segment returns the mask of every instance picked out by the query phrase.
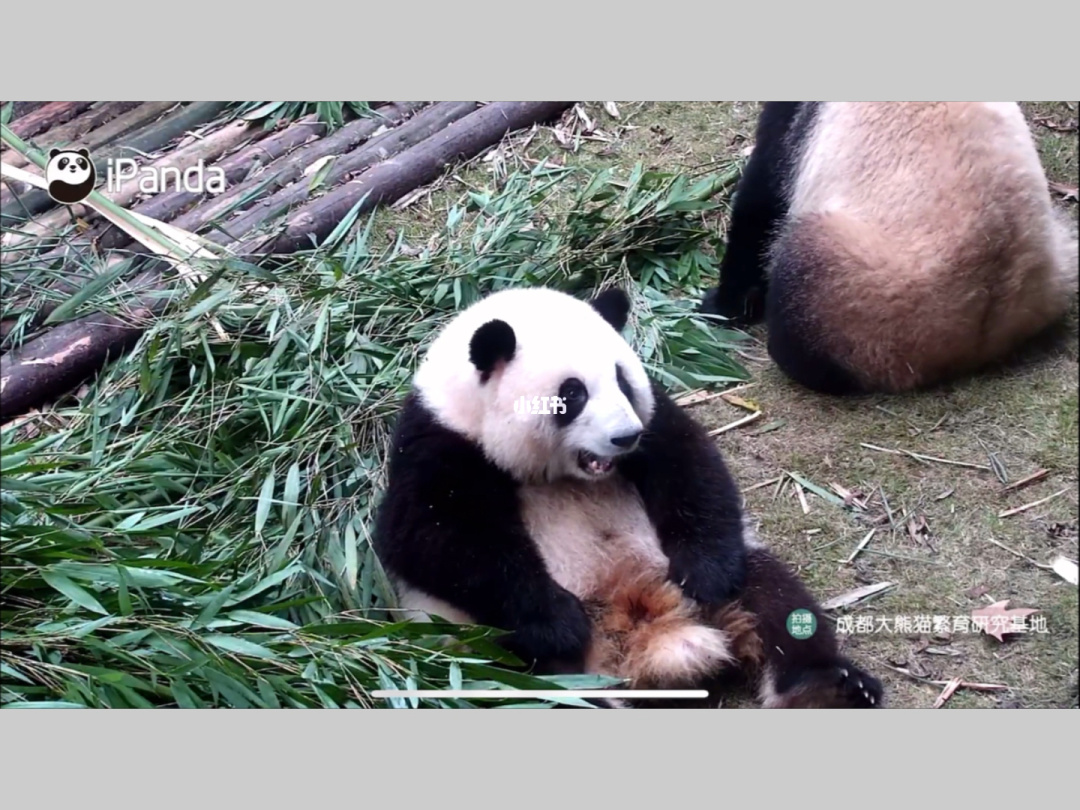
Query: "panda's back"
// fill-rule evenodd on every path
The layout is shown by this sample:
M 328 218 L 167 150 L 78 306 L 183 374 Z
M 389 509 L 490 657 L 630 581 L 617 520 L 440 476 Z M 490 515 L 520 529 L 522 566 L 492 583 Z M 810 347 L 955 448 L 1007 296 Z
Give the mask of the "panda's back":
M 523 485 L 519 492 L 522 518 L 552 577 L 563 587 L 583 599 L 597 596 L 611 572 L 617 568 L 623 571 L 628 569 L 661 577 L 667 573 L 668 561 L 660 546 L 656 532 L 633 485 L 616 475 L 601 482 L 562 481 L 553 483 Z

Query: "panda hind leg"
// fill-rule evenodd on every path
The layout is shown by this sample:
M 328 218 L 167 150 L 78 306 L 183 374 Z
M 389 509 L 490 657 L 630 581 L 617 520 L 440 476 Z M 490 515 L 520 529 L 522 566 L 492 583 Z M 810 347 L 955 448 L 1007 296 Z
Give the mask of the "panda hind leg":
M 757 618 L 762 654 L 759 665 L 754 667 L 761 704 L 768 708 L 881 708 L 885 692 L 880 681 L 841 653 L 832 626 L 804 585 L 784 563 L 763 548 L 752 548 L 748 557 L 747 582 L 740 601 Z M 788 630 L 788 621 L 794 611 L 808 611 L 814 618 L 813 632 L 801 637 Z

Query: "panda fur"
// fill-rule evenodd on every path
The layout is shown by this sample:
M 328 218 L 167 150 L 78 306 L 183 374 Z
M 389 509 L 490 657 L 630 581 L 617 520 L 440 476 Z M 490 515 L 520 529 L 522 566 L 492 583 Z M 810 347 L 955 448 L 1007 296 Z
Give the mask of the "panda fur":
M 93 189 L 96 182 L 96 170 L 87 149 L 65 150 L 53 148 L 46 166 L 45 176 L 48 183 L 48 193 L 55 201 L 66 204 L 78 203 L 85 199 Z
M 701 310 L 745 324 L 767 319 L 769 352 L 781 369 L 798 383 L 823 393 L 897 392 L 930 387 L 998 362 L 1065 315 L 1077 292 L 1078 248 L 1075 227 L 1054 210 L 1034 140 L 1016 103 L 896 103 L 766 102 L 758 123 L 755 146 L 735 194 L 727 248 L 721 264 L 719 286 L 707 292 Z
M 765 706 L 878 706 L 881 684 L 839 655 L 829 624 L 798 579 L 745 531 L 740 493 L 708 433 L 648 378 L 641 361 L 621 335 L 631 306 L 624 292 L 611 289 L 588 303 L 552 289 L 498 291 L 456 315 L 433 341 L 419 367 L 395 429 L 388 466 L 388 483 L 374 526 L 374 547 L 409 616 L 491 626 L 510 632 L 499 642 L 541 674 L 589 672 L 627 678 L 630 688 L 706 688 L 734 672 L 753 675 Z M 799 606 L 818 614 L 819 630 L 810 640 L 798 641 L 786 633 L 786 616 Z M 564 414 L 515 412 L 515 401 L 563 396 Z

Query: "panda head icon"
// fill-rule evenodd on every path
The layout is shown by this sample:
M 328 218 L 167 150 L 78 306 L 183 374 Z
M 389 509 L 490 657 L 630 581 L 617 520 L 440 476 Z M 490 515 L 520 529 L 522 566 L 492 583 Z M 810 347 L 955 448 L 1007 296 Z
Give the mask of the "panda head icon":
M 45 178 L 48 184 L 48 193 L 54 201 L 64 204 L 75 204 L 85 199 L 93 189 L 96 181 L 96 171 L 88 151 L 83 148 L 72 150 L 63 150 L 54 148 L 50 151 L 45 173 Z

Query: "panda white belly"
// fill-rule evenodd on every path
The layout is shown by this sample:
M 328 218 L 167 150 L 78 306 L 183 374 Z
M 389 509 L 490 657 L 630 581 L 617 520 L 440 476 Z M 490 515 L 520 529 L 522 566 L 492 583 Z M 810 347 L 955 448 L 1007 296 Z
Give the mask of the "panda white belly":
M 522 518 L 552 577 L 558 584 L 583 599 L 596 597 L 615 567 L 654 576 L 665 576 L 669 562 L 662 551 L 654 528 L 637 493 L 630 484 L 617 476 L 598 482 L 579 482 L 571 481 L 523 487 L 520 492 Z

